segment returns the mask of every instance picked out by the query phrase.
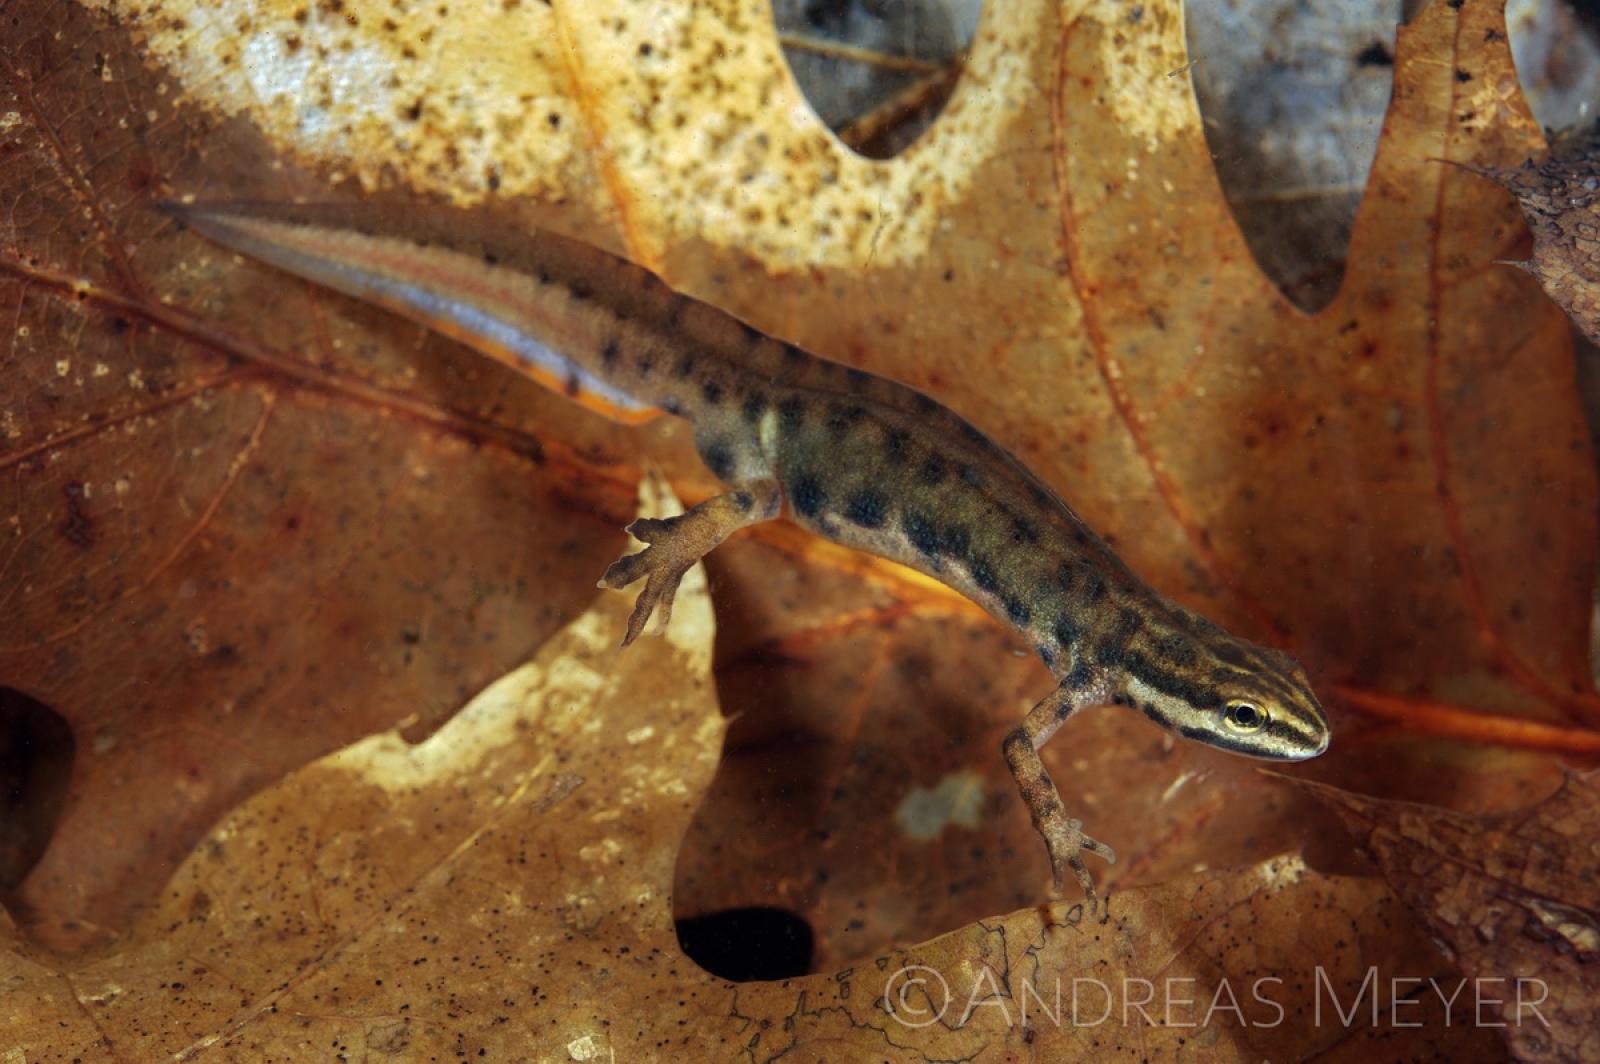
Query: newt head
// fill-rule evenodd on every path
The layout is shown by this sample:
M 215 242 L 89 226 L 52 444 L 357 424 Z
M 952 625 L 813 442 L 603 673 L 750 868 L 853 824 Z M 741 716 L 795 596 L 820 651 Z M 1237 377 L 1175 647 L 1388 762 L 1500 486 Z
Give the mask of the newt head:
M 1301 665 L 1292 656 L 1280 650 L 1255 645 L 1229 635 L 1192 614 L 1193 625 L 1180 625 L 1188 631 L 1169 634 L 1164 645 L 1182 637 L 1185 649 L 1177 655 L 1131 655 L 1118 700 L 1140 709 L 1151 719 L 1182 736 L 1238 754 L 1276 761 L 1300 761 L 1322 754 L 1332 739 L 1328 720 Z

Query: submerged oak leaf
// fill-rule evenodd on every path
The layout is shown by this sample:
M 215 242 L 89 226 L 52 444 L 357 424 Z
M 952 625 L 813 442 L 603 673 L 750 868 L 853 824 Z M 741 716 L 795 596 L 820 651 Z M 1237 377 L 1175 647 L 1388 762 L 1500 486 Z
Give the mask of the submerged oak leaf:
M 1472 816 L 1433 806 L 1381 800 L 1317 784 L 1301 784 L 1336 811 L 1399 896 L 1418 913 L 1476 989 L 1484 988 L 1482 1012 L 1505 1035 L 1515 1059 L 1533 1061 L 1586 1061 L 1600 1058 L 1600 851 L 1593 842 L 1600 834 L 1600 780 L 1594 773 L 1567 777 L 1556 792 L 1529 808 L 1496 815 Z
M 285 199 L 299 178 L 242 122 L 219 127 L 175 93 L 127 27 L 71 4 L 10 3 L 0 44 L 0 299 L 7 320 L 0 370 L 0 676 L 0 727 L 17 727 L 12 705 L 39 706 L 72 733 L 32 778 L 69 777 L 64 801 L 33 794 L 17 811 L 49 845 L 35 863 L 0 868 L 6 903 L 37 940 L 61 949 L 101 941 L 127 926 L 219 815 L 286 770 L 400 721 L 415 738 L 443 721 L 487 681 L 522 661 L 592 597 L 594 578 L 621 545 L 637 478 L 619 432 L 579 424 L 560 397 L 426 334 L 263 273 L 182 234 L 152 208 L 169 183 L 240 187 L 267 174 Z
M 668 637 L 619 652 L 627 599 L 606 594 L 547 643 L 539 657 L 493 683 L 428 739 L 409 744 L 397 730 L 376 734 L 311 763 L 228 814 L 192 853 L 156 906 L 110 949 L 73 959 L 46 959 L 11 939 L 0 976 L 0 1043 L 35 1060 L 198 1058 L 215 1051 L 230 1057 L 300 1059 L 313 1047 L 427 1056 L 423 1047 L 458 1044 L 471 1014 L 472 1045 L 552 1057 L 589 1038 L 605 1042 L 607 1019 L 650 998 L 633 974 L 675 951 L 669 889 L 677 838 L 715 765 L 723 729 L 709 678 L 712 617 L 701 568 L 686 575 Z M 647 481 L 646 512 L 669 513 L 670 497 Z M 613 981 L 619 986 L 609 1006 L 585 998 Z
M 1257 267 L 1220 190 L 1185 70 L 1190 62 L 1176 5 L 1011 6 L 1003 36 L 1033 17 L 1015 52 L 1040 90 L 1008 118 L 1018 150 L 983 161 L 980 195 L 949 204 L 948 228 L 910 268 L 819 265 L 820 278 L 728 269 L 701 249 L 672 261 L 693 288 L 808 347 L 912 383 L 950 403 L 1037 470 L 1155 586 L 1240 631 L 1287 646 L 1306 661 L 1335 715 L 1332 750 L 1302 771 L 1383 795 L 1482 809 L 1517 803 L 1559 771 L 1555 760 L 1493 750 L 1501 742 L 1594 757 L 1600 746 L 1587 643 L 1597 537 L 1594 457 L 1575 389 L 1570 329 L 1527 277 L 1496 264 L 1525 234 L 1513 201 L 1476 176 L 1436 160 L 1520 160 L 1540 136 L 1521 99 L 1498 5 L 1433 3 L 1399 32 L 1393 93 L 1338 297 L 1314 315 L 1293 308 Z M 687 911 L 711 910 L 776 892 L 817 924 L 822 954 L 843 961 L 861 948 L 1038 898 L 1043 865 L 994 749 L 1050 682 L 1030 660 L 1004 658 L 1005 636 L 909 585 L 867 580 L 816 550 L 791 568 L 766 538 L 728 545 L 710 564 L 732 590 L 722 641 L 724 699 L 744 711 L 730 733 L 728 763 L 692 836 L 683 871 Z M 1245 762 L 1170 738 L 1142 721 L 1101 714 L 1075 719 L 1044 751 L 1065 800 L 1120 854 L 1105 883 L 1148 882 L 1203 864 L 1253 861 L 1318 838 L 1331 824 L 1312 804 L 1264 783 Z M 990 811 L 979 832 L 952 818 L 935 839 L 909 837 L 896 814 L 906 796 L 961 785 Z M 945 114 L 985 103 L 959 86 Z M 929 139 L 895 162 L 916 167 Z M 711 855 L 741 854 L 731 876 Z
M 231 811 L 193 851 L 157 905 L 109 948 L 75 957 L 50 956 L 23 945 L 10 921 L 0 925 L 0 1043 L 40 1064 L 80 1059 L 299 1059 L 312 1055 L 600 1060 L 870 1060 L 909 1064 L 992 1055 L 1049 1060 L 1110 1053 L 1179 1054 L 1198 1041 L 1209 1060 L 1248 1062 L 1406 1045 L 1456 1059 L 1482 1059 L 1494 1035 L 1446 1019 L 1442 999 L 1401 1002 L 1366 974 L 1372 970 L 1445 978 L 1450 974 L 1425 936 L 1406 926 L 1398 900 L 1374 880 L 1318 874 L 1289 858 L 1118 894 L 1094 919 L 1079 904 L 1014 911 L 834 972 L 764 983 L 735 984 L 706 973 L 680 951 L 672 920 L 671 887 L 677 844 L 713 773 L 726 725 L 716 706 L 710 668 L 711 611 L 699 567 L 687 577 L 669 637 L 617 650 L 628 612 L 624 596 L 605 596 L 548 642 L 536 659 L 494 683 L 429 738 L 412 745 L 393 732 L 371 736 L 299 769 Z
M 63 941 L 124 926 L 218 813 L 291 766 L 408 715 L 424 730 L 565 623 L 615 549 L 637 450 L 661 458 L 689 497 L 709 488 L 677 426 L 616 430 L 412 326 L 250 266 L 178 234 L 149 207 L 157 197 L 364 199 L 339 177 L 394 183 L 383 198 L 405 222 L 425 195 L 479 208 L 460 222 L 514 239 L 522 225 L 547 224 L 617 248 L 768 331 L 923 388 L 969 417 L 1058 489 L 1153 585 L 1245 633 L 1291 647 L 1339 699 L 1334 753 L 1314 770 L 1396 792 L 1474 803 L 1554 764 L 1396 743 L 1363 730 L 1350 708 L 1444 706 L 1452 736 L 1501 741 L 1481 720 L 1587 721 L 1595 714 L 1584 639 L 1595 547 L 1593 471 L 1564 324 L 1526 278 L 1490 264 L 1521 236 L 1514 207 L 1480 180 L 1433 161 L 1510 162 L 1535 146 L 1495 3 L 1431 4 L 1400 37 L 1394 96 L 1340 298 L 1314 317 L 1290 308 L 1252 262 L 1209 166 L 1176 2 L 991 5 L 949 107 L 925 138 L 891 162 L 859 160 L 817 125 L 785 71 L 769 22 L 744 0 L 661 7 L 643 19 L 631 3 L 430 6 L 405 14 L 351 0 L 336 19 L 255 4 L 122 3 L 111 26 L 64 6 L 17 4 L 4 41 L 7 187 L 18 189 L 1 263 L 27 333 L 4 366 L 19 503 L 4 661 L 9 682 L 59 709 L 80 736 L 71 800 L 52 848 L 16 893 L 32 929 Z M 1043 862 L 995 749 L 1048 678 L 970 607 L 902 571 L 779 528 L 719 551 L 723 694 L 736 748 L 679 870 L 693 909 L 776 895 L 815 925 L 832 967 L 1039 897 Z M 1241 763 L 1112 714 L 1080 722 L 1048 752 L 1067 797 L 1116 848 L 1131 883 L 1291 850 L 1313 821 Z M 979 797 L 934 830 L 896 815 L 919 792 Z
M 1527 159 L 1518 167 L 1484 167 L 1478 172 L 1502 185 L 1515 196 L 1534 239 L 1532 258 L 1515 263 L 1537 279 L 1549 297 L 1562 307 L 1592 342 L 1600 342 L 1600 156 L 1600 128 L 1573 131 L 1555 141 L 1548 153 Z

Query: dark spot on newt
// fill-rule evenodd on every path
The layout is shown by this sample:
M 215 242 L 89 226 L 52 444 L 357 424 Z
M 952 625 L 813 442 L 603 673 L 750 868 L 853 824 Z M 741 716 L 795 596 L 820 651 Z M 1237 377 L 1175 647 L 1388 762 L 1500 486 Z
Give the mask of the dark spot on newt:
M 1093 671 L 1086 662 L 1077 662 L 1063 680 L 1063 684 L 1070 689 L 1080 689 L 1088 685 L 1093 677 Z
M 601 351 L 602 364 L 609 368 L 614 368 L 619 361 L 621 353 L 618 341 L 614 339 L 606 340 Z
M 907 537 L 915 549 L 925 556 L 936 560 L 940 550 L 940 539 L 932 522 L 923 514 L 913 511 L 907 511 L 902 514 L 901 523 Z
M 810 357 L 808 354 L 794 344 L 787 343 L 783 345 L 783 353 L 786 360 L 791 363 L 798 363 L 803 362 Z
M 779 402 L 778 409 L 781 427 L 786 432 L 793 432 L 799 428 L 803 422 L 806 406 L 805 401 L 797 397 L 790 397 Z
M 1036 652 L 1047 668 L 1053 669 L 1055 662 L 1055 652 L 1048 644 L 1039 644 L 1036 648 Z
M 1058 619 L 1053 628 L 1053 633 L 1057 643 L 1064 650 L 1069 649 L 1076 645 L 1082 637 L 1082 629 L 1069 618 L 1063 617 Z
M 580 283 L 574 283 L 569 286 L 569 292 L 573 300 L 580 302 L 588 300 L 592 295 L 592 291 L 587 285 Z
M 830 409 L 827 421 L 828 428 L 835 433 L 842 433 L 848 430 L 865 415 L 865 411 L 859 406 L 850 404 L 841 406 L 835 406 Z
M 701 456 L 708 469 L 719 479 L 724 480 L 729 479 L 733 469 L 734 460 L 733 455 L 726 442 L 718 440 L 707 444 L 701 450 Z
M 748 513 L 754 504 L 754 498 L 750 491 L 745 490 L 741 490 L 733 493 L 733 501 L 736 507 L 742 512 Z
M 1251 670 L 1255 669 L 1255 664 L 1245 652 L 1231 642 L 1226 642 L 1212 648 L 1212 652 L 1217 658 L 1225 663 L 1244 670 Z
M 817 475 L 808 472 L 800 474 L 794 478 L 790 486 L 790 498 L 796 513 L 805 517 L 813 517 L 821 511 L 826 501 L 826 494 Z
M 1031 612 L 1028 606 L 1020 599 L 1013 596 L 1007 596 L 1004 602 L 1006 612 L 1009 620 L 1017 626 L 1026 626 L 1031 619 Z
M 688 378 L 694 369 L 695 359 L 692 354 L 683 354 L 679 359 L 675 367 L 675 373 L 678 378 Z
M 1156 650 L 1160 657 L 1178 667 L 1186 667 L 1194 665 L 1197 660 L 1197 653 L 1192 641 L 1175 634 L 1169 634 L 1161 638 L 1156 644 Z
M 1038 542 L 1039 532 L 1036 525 L 1024 518 L 1015 518 L 1012 533 L 1013 542 L 1020 544 L 1030 544 Z
M 1119 610 L 1118 623 L 1113 633 L 1113 637 L 1125 643 L 1143 626 L 1144 619 L 1137 611 L 1126 608 Z
M 936 455 L 931 455 L 925 461 L 921 470 L 921 479 L 924 484 L 931 485 L 939 483 L 944 477 L 946 473 L 946 468 L 941 458 Z
M 858 525 L 869 528 L 879 528 L 885 523 L 888 511 L 888 500 L 882 492 L 875 489 L 865 489 L 852 497 L 847 504 L 845 515 L 847 519 Z
M 765 411 L 766 407 L 765 397 L 759 394 L 752 394 L 746 397 L 742 407 L 743 418 L 752 424 L 759 422 Z
M 1097 603 L 1103 599 L 1106 593 L 1106 584 L 1104 578 L 1097 572 L 1091 569 L 1086 571 L 1085 597 L 1092 603 Z
M 903 429 L 893 428 L 888 430 L 885 436 L 884 447 L 886 456 L 895 461 L 903 459 L 910 440 L 910 434 Z
M 870 374 L 856 367 L 846 367 L 846 376 L 851 385 L 859 389 L 868 386 L 872 378 Z
M 963 482 L 969 486 L 974 487 L 978 487 L 981 483 L 981 477 L 976 468 L 969 464 L 963 464 L 960 468 L 960 476 Z
M 759 330 L 745 322 L 739 321 L 737 323 L 742 331 L 743 337 L 747 346 L 752 347 L 758 344 L 767 337 Z
M 723 386 L 715 380 L 707 380 L 702 383 L 702 396 L 708 404 L 714 406 L 720 404 L 724 396 Z
M 913 393 L 913 402 L 919 412 L 926 414 L 936 412 L 940 407 L 936 400 L 919 391 Z
M 965 559 L 970 547 L 970 533 L 964 526 L 953 525 L 945 529 L 941 538 L 941 543 L 944 553 L 958 559 Z
M 969 560 L 968 566 L 974 583 L 983 591 L 993 593 L 998 589 L 998 578 L 992 564 L 986 559 L 979 557 L 974 557 Z
M 1071 561 L 1063 561 L 1057 566 L 1056 579 L 1059 588 L 1063 591 L 1070 591 L 1075 584 L 1077 569 Z
M 648 352 L 641 355 L 638 362 L 638 368 L 641 374 L 647 376 L 651 374 L 655 365 L 655 354 Z
M 1110 668 L 1120 667 L 1123 663 L 1125 655 L 1125 649 L 1120 645 L 1107 641 L 1096 645 L 1094 652 L 1094 658 L 1097 664 Z

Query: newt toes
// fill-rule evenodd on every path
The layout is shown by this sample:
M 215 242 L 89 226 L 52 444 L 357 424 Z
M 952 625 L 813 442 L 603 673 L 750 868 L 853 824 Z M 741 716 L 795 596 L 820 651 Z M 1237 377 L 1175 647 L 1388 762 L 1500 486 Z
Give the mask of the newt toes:
M 623 556 L 609 566 L 597 585 L 603 589 L 621 589 L 644 577 L 647 584 L 637 600 L 620 646 L 627 647 L 641 632 L 654 611 L 663 630 L 669 621 L 673 600 L 683 574 L 735 530 L 778 516 L 781 506 L 781 488 L 771 479 L 750 482 L 729 493 L 706 500 L 682 514 L 666 519 L 641 518 L 631 523 L 625 531 L 648 545 L 644 551 Z

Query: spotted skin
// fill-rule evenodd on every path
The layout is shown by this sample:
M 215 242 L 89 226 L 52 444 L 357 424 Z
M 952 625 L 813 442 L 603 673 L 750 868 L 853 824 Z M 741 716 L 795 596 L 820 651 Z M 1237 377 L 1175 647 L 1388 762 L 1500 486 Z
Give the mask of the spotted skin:
M 1240 640 L 1151 590 L 1044 484 L 968 422 L 926 395 L 887 379 L 815 356 L 670 289 L 645 269 L 549 233 L 532 236 L 517 268 L 448 248 L 230 209 L 171 207 L 168 212 L 216 241 L 314 281 L 406 314 L 529 373 L 580 402 L 627 421 L 667 412 L 690 419 L 702 460 L 731 490 L 667 521 L 638 521 L 630 528 L 648 547 L 611 565 L 600 584 L 614 589 L 645 580 L 623 642 L 637 638 L 653 612 L 665 623 L 681 574 L 734 531 L 782 514 L 820 536 L 909 565 L 963 593 L 1027 639 L 1057 680 L 1057 687 L 1004 739 L 1003 754 L 1050 856 L 1057 894 L 1072 875 L 1094 905 L 1094 887 L 1082 855 L 1114 856 L 1067 813 L 1037 751 L 1064 722 L 1081 709 L 1104 704 L 1126 705 L 1181 736 L 1248 756 L 1290 761 L 1318 755 L 1329 745 L 1329 726 L 1301 667 L 1287 654 Z

